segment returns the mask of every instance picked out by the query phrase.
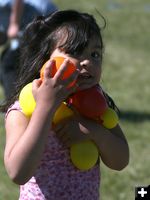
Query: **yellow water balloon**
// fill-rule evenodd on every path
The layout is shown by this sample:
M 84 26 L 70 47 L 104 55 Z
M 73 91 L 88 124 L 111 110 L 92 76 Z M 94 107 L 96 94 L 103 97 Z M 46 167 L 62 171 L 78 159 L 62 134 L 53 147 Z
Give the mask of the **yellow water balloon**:
M 92 168 L 96 163 L 98 159 L 98 149 L 96 145 L 90 140 L 88 140 L 78 143 L 76 143 L 71 146 L 70 153 L 71 160 L 72 162 L 78 169 L 83 170 L 88 170 Z
M 111 129 L 115 127 L 118 123 L 119 119 L 117 113 L 111 108 L 107 108 L 103 115 L 102 114 L 101 119 L 103 122 L 102 121 L 103 126 L 109 129 Z
M 31 117 L 32 114 L 35 108 L 36 104 L 36 103 L 33 96 L 32 91 L 32 83 L 28 83 L 21 91 L 19 96 L 19 100 L 20 106 L 23 112 L 27 117 Z
M 88 140 L 89 141 L 84 141 L 79 143 L 73 144 L 70 149 L 70 154 L 72 162 L 78 169 L 83 170 L 87 170 L 93 167 L 96 163 L 98 159 L 98 151 L 97 147 L 92 141 Z M 63 102 L 59 107 L 55 113 L 53 120 L 53 123 L 56 124 L 60 123 L 63 120 L 69 118 L 74 115 L 73 111 L 69 108 L 65 102 Z
M 56 111 L 53 118 L 53 123 L 56 124 L 60 123 L 62 120 L 69 118 L 72 116 L 73 116 L 74 113 L 73 112 L 67 105 L 64 101 L 62 104 L 61 102 L 61 104 Z
M 19 96 L 19 100 L 20 106 L 23 112 L 27 117 L 31 117 L 32 114 L 35 108 L 36 104 L 36 103 L 33 96 L 32 91 L 32 83 L 30 83 L 26 85 L 21 91 Z M 63 102 L 58 108 L 54 115 L 53 121 L 55 125 L 56 124 L 57 124 L 64 119 L 65 119 L 72 116 L 73 115 L 73 111 L 69 108 L 65 102 Z

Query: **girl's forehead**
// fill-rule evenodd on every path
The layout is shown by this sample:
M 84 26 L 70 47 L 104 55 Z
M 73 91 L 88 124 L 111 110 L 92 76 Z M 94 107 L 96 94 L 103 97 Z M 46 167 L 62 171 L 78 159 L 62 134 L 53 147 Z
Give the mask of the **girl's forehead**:
M 89 30 L 85 30 L 88 32 L 80 31 L 82 30 L 77 30 L 74 28 L 69 29 L 65 27 L 60 27 L 54 32 L 53 33 L 53 38 L 52 36 L 54 43 L 55 49 L 59 48 L 64 51 L 71 54 L 75 52 L 79 54 L 80 53 L 88 47 L 91 48 L 95 48 L 99 47 L 101 51 L 103 45 L 101 43 L 100 35 L 97 33 L 93 32 L 93 34 L 88 34 L 89 32 Z

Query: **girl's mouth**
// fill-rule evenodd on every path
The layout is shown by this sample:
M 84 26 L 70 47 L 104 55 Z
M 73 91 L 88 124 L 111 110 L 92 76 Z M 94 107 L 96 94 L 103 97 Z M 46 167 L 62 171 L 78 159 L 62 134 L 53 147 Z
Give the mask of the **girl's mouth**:
M 82 79 L 80 80 L 85 79 L 90 79 L 92 76 L 90 74 L 86 73 L 83 73 L 79 75 L 79 79 Z

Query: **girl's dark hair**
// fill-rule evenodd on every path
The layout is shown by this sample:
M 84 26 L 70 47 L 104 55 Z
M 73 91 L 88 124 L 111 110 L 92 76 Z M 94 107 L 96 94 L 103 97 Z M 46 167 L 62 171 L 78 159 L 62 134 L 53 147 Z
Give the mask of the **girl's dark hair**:
M 73 10 L 66 10 L 64 11 L 57 11 L 45 17 L 39 16 L 32 21 L 26 28 L 24 32 L 21 46 L 20 65 L 18 79 L 16 83 L 16 89 L 12 97 L 8 100 L 4 106 L 1 106 L 1 111 L 6 111 L 9 106 L 16 100 L 18 99 L 21 89 L 27 84 L 40 76 L 40 70 L 44 63 L 49 59 L 51 54 L 55 48 L 60 48 L 65 52 L 73 55 L 82 53 L 82 52 L 88 44 L 91 37 L 97 37 L 100 39 L 101 47 L 101 59 L 102 61 L 103 47 L 103 42 L 101 34 L 101 28 L 97 24 L 93 16 L 86 13 L 81 13 L 77 11 Z

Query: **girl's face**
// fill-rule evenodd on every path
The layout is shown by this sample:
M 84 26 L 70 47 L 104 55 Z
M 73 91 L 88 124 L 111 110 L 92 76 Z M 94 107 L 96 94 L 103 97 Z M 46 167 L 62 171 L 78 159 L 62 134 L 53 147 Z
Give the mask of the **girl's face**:
M 79 69 L 80 69 L 80 73 L 78 78 L 77 81 L 78 86 L 79 84 L 79 89 L 84 89 L 89 88 L 99 83 L 101 75 L 101 60 L 102 54 L 100 45 L 100 41 L 95 37 L 96 38 L 91 39 L 88 45 L 81 54 L 82 55 L 75 55 L 67 54 L 63 51 L 57 48 L 58 49 L 55 49 L 51 55 L 51 58 L 55 57 L 60 56 L 67 58 Z

